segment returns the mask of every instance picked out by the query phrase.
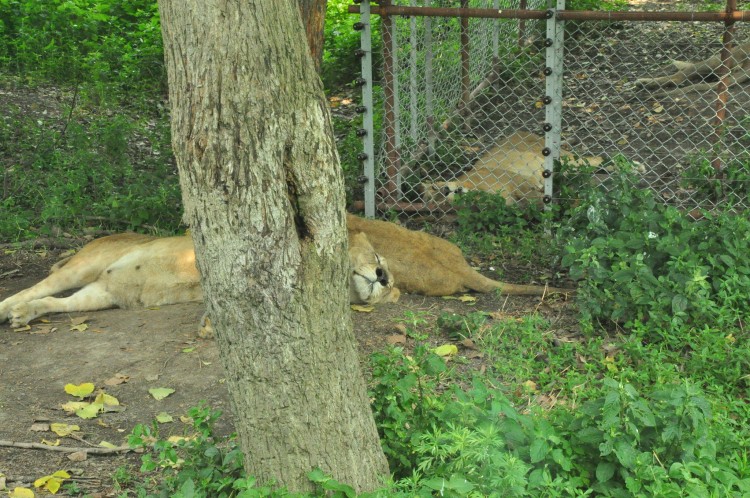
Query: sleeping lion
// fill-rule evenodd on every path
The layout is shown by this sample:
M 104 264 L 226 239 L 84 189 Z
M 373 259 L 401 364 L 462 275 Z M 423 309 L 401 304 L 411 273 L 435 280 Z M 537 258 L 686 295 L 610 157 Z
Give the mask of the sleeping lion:
M 413 231 L 389 222 L 361 218 L 347 213 L 347 226 L 350 236 L 354 233 L 364 233 L 374 248 L 375 252 L 388 260 L 390 270 L 401 292 L 421 294 L 428 296 L 446 296 L 458 293 L 471 291 L 484 293 L 496 291 L 509 295 L 523 295 L 542 296 L 549 293 L 573 293 L 573 289 L 565 289 L 536 285 L 522 285 L 496 281 L 486 277 L 471 268 L 456 245 L 438 237 L 419 231 Z
M 48 313 L 90 311 L 115 307 L 125 308 L 148 307 L 203 300 L 192 241 L 188 236 L 162 238 L 130 233 L 107 236 L 93 241 L 83 247 L 78 253 L 55 264 L 49 276 L 37 284 L 0 302 L 0 323 L 9 320 L 12 327 L 20 327 L 37 317 Z M 397 301 L 401 291 L 432 296 L 445 296 L 467 291 L 486 292 L 496 291 L 513 295 L 542 295 L 553 292 L 572 292 L 571 290 L 532 285 L 519 285 L 495 281 L 481 275 L 469 266 L 458 247 L 447 241 L 423 232 L 408 230 L 393 223 L 364 219 L 347 214 L 350 267 L 350 302 L 372 304 Z M 81 288 L 69 297 L 53 297 L 59 292 Z
M 104 236 L 89 243 L 73 256 L 62 260 L 52 267 L 50 275 L 39 283 L 0 302 L 0 323 L 9 320 L 11 327 L 19 327 L 40 316 L 48 313 L 90 311 L 115 307 L 124 308 L 152 307 L 170 304 L 203 301 L 192 240 L 188 235 L 162 238 L 132 233 Z M 358 233 L 349 235 L 350 277 L 350 302 L 365 303 L 395 302 L 400 295 L 385 259 L 375 253 L 366 236 Z M 81 288 L 68 297 L 59 298 L 53 296 L 64 291 Z

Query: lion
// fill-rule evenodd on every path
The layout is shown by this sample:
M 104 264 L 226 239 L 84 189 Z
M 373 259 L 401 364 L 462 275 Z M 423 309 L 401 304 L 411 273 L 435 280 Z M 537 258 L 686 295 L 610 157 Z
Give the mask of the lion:
M 390 222 L 362 218 L 347 213 L 347 226 L 349 233 L 364 233 L 377 253 L 388 260 L 393 277 L 402 292 L 420 294 L 428 296 L 446 296 L 469 291 L 484 293 L 495 291 L 510 295 L 531 295 L 540 296 L 549 293 L 573 293 L 573 289 L 565 289 L 536 285 L 520 285 L 497 281 L 487 278 L 470 267 L 457 246 L 443 239 L 423 232 L 410 230 Z
M 635 81 L 636 88 L 652 90 L 665 89 L 678 86 L 687 81 L 697 81 L 697 83 L 668 91 L 664 91 L 665 94 L 683 94 L 691 92 L 700 92 L 715 89 L 716 83 L 705 82 L 712 78 L 716 79 L 722 64 L 721 56 L 718 54 L 695 63 L 680 61 L 671 61 L 677 70 L 673 74 L 661 77 L 651 78 L 641 78 Z M 744 43 L 731 48 L 727 65 L 731 69 L 727 83 L 727 88 L 744 83 L 750 79 L 750 43 Z
M 542 151 L 546 145 L 544 137 L 525 131 L 517 131 L 498 142 L 478 159 L 472 168 L 450 181 L 436 182 L 425 182 L 421 185 L 423 198 L 427 202 L 441 203 L 453 201 L 456 195 L 475 190 L 501 194 L 508 205 L 523 201 L 540 202 L 543 196 L 543 182 L 544 158 Z M 592 166 L 599 166 L 604 160 L 600 157 L 589 157 L 582 160 Z M 561 156 L 569 158 L 574 163 L 578 162 L 569 151 L 561 150 Z
M 9 320 L 12 328 L 22 327 L 37 317 L 48 313 L 91 311 L 117 307 L 126 309 L 150 307 L 189 302 L 201 302 L 203 298 L 192 240 L 188 235 L 162 238 L 132 233 L 124 233 L 99 238 L 87 244 L 76 254 L 60 261 L 53 266 L 49 276 L 35 285 L 0 302 L 0 323 Z M 371 304 L 396 301 L 400 295 L 385 259 L 374 252 L 365 234 L 352 234 L 349 240 L 350 274 L 350 302 Z M 68 297 L 54 296 L 69 289 L 80 289 Z

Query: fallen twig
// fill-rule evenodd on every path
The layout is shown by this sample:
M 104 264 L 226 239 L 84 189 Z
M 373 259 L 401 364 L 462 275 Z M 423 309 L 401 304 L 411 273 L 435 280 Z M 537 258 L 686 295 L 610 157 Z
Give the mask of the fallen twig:
M 106 455 L 131 452 L 135 450 L 129 446 L 121 446 L 113 448 L 95 447 L 91 448 L 85 447 L 57 446 L 52 446 L 40 443 L 35 443 L 17 442 L 4 440 L 0 440 L 0 446 L 5 447 L 10 447 L 28 449 L 41 449 L 51 451 L 68 453 L 83 452 L 87 454 L 102 455 Z

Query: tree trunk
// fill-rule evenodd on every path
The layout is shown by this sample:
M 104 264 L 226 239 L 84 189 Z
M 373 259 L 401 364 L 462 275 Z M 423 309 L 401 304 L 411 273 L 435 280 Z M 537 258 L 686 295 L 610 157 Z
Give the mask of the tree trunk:
M 343 184 L 323 88 L 309 55 L 299 9 L 293 0 L 227 2 L 223 0 L 159 0 L 172 108 L 172 140 L 180 176 L 186 219 L 191 228 L 208 312 L 212 320 L 226 373 L 239 439 L 246 457 L 246 470 L 263 484 L 273 480 L 297 492 L 312 489 L 305 473 L 317 467 L 359 490 L 375 489 L 388 471 L 371 413 L 358 360 L 348 304 L 348 267 Z
M 316 72 L 320 73 L 323 55 L 324 45 L 324 33 L 325 19 L 327 0 L 297 0 L 305 27 L 306 34 L 308 45 L 312 59 L 315 65 Z

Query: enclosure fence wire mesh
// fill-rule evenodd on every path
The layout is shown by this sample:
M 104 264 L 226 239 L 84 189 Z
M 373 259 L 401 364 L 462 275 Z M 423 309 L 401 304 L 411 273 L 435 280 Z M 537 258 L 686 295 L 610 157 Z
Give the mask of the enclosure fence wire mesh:
M 716 92 L 724 25 L 720 22 L 639 22 L 565 21 L 564 30 L 560 159 L 568 171 L 585 167 L 591 182 L 606 190 L 615 177 L 624 173 L 639 187 L 652 189 L 659 199 L 687 210 L 750 207 L 750 119 L 747 112 L 750 92 L 750 45 L 747 41 L 747 23 L 736 23 L 726 97 L 722 100 Z M 438 216 L 452 209 L 456 194 L 476 189 L 502 195 L 508 203 L 542 203 L 544 193 L 545 113 L 545 70 L 551 63 L 545 59 L 547 20 L 431 17 L 391 16 L 390 39 L 383 37 L 383 65 L 376 94 L 382 110 L 374 114 L 384 130 L 375 158 L 376 204 L 380 211 L 393 209 L 407 214 L 430 213 Z M 468 8 L 520 9 L 521 1 L 475 0 L 461 2 Z M 435 7 L 456 7 L 459 2 L 402 0 L 392 5 Z M 525 9 L 546 9 L 545 0 L 524 1 Z M 557 184 L 551 202 L 561 201 L 561 195 L 574 196 L 574 192 L 560 190 Z

